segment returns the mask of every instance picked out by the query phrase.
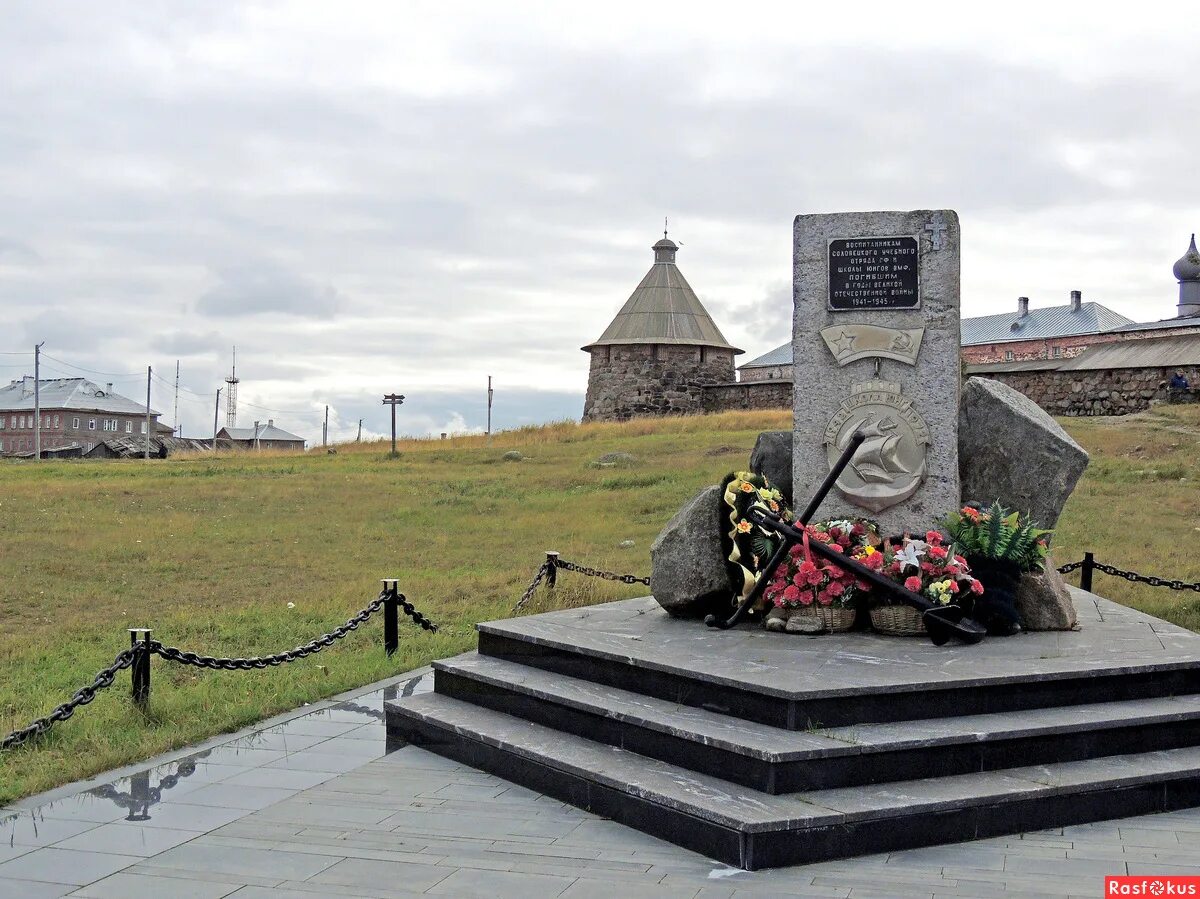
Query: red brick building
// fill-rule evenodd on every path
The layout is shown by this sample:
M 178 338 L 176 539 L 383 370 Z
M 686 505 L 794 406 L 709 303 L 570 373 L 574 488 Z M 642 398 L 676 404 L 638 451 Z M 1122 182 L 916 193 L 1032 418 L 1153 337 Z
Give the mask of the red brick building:
M 113 392 L 111 383 L 104 388 L 83 378 L 63 378 L 39 381 L 42 451 L 76 445 L 85 453 L 107 438 L 146 434 L 146 406 Z M 19 455 L 35 452 L 35 411 L 34 378 L 27 376 L 0 389 L 0 455 Z M 155 434 L 163 428 L 157 423 L 160 413 L 150 409 L 150 419 Z

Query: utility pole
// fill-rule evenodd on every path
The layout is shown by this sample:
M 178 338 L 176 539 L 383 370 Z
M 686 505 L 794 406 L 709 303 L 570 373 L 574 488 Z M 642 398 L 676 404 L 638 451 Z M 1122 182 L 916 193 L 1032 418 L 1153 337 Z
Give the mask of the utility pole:
M 361 443 L 361 436 L 363 419 L 360 418 L 358 421 L 358 433 L 356 439 L 356 443 Z
M 218 388 L 216 395 L 216 400 L 214 410 L 214 419 L 213 432 L 212 447 L 215 453 L 217 446 L 218 423 L 219 415 L 221 388 Z
M 488 375 L 487 405 L 487 445 L 491 446 L 492 414 L 493 396 L 494 392 L 492 386 L 492 376 Z
M 260 447 L 259 433 L 260 431 L 260 421 L 256 420 L 254 423 L 254 433 L 253 446 L 255 451 L 259 451 Z
M 148 366 L 147 371 L 146 412 L 146 417 L 145 421 L 146 431 L 144 449 L 144 459 L 148 461 L 150 457 L 151 419 L 151 388 L 152 366 Z
M 329 406 L 326 404 L 324 419 L 322 437 L 322 445 L 323 447 L 327 445 L 328 433 L 328 424 Z
M 179 393 L 180 363 L 177 358 L 175 381 L 174 406 L 173 428 L 176 436 L 180 436 L 179 431 L 178 405 Z
M 396 410 L 397 406 L 402 405 L 405 399 L 405 395 L 391 394 L 386 394 L 383 399 L 383 404 L 391 406 L 391 457 L 397 457 L 396 442 Z
M 34 380 L 35 416 L 35 460 L 41 462 L 41 425 L 40 402 L 40 350 L 45 341 L 35 345 L 35 376 Z

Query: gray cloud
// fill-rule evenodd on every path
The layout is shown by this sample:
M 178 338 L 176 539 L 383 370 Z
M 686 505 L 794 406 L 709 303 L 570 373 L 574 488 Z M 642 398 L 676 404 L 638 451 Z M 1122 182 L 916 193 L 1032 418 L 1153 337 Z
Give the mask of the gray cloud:
M 416 395 L 477 397 L 488 374 L 522 397 L 522 415 L 580 414 L 588 358 L 577 348 L 598 335 L 644 273 L 661 216 L 671 214 L 682 267 L 729 339 L 754 356 L 786 340 L 790 319 L 790 227 L 795 212 L 946 205 L 959 209 L 968 246 L 963 265 L 967 315 L 1008 308 L 1017 293 L 1058 298 L 1072 288 L 1146 319 L 1170 314 L 1179 235 L 1197 227 L 1189 184 L 1200 121 L 1177 113 L 1200 103 L 1196 86 L 1170 69 L 1165 35 L 1121 38 L 1115 47 L 1072 30 L 1071 52 L 1091 68 L 1067 72 L 1054 57 L 952 36 L 933 45 L 898 33 L 890 48 L 787 38 L 786 22 L 741 56 L 735 35 L 677 34 L 659 44 L 639 20 L 635 39 L 556 40 L 530 18 L 462 14 L 453 30 L 404 20 L 411 12 L 323 19 L 322 4 L 241 6 L 114 2 L 101 6 L 18 3 L 6 13 L 0 52 L 0 193 L 7 217 L 0 245 L 0 295 L 18 347 L 46 338 L 48 351 L 95 370 L 172 369 L 180 357 L 185 386 L 211 396 L 229 367 L 229 347 L 238 344 L 244 396 L 287 411 L 330 402 L 343 419 L 379 414 L 371 398 L 393 388 Z M 447 405 L 420 411 L 432 423 L 451 411 L 478 425 L 477 412 Z M 212 422 L 196 397 L 195 428 Z

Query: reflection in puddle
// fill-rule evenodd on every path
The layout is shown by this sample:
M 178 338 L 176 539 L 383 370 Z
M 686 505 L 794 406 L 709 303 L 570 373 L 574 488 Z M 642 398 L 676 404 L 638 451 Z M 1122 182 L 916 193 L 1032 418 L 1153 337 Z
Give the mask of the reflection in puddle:
M 280 745 L 284 754 L 293 756 L 308 751 L 320 753 L 325 742 L 336 737 L 338 723 L 357 733 L 367 724 L 372 733 L 377 731 L 381 747 L 383 743 L 384 700 L 432 691 L 433 676 L 430 672 L 359 697 L 323 708 L 166 764 L 151 767 L 127 777 L 31 809 L 11 810 L 11 814 L 0 815 L 0 845 L 40 845 L 52 843 L 73 835 L 86 821 L 88 826 L 119 818 L 100 809 L 96 800 L 104 800 L 125 812 L 123 821 L 144 822 L 152 819 L 154 807 L 170 798 L 169 791 L 204 767 L 222 768 L 221 754 L 230 752 L 236 757 L 240 750 L 273 749 Z M 304 725 L 309 722 L 326 722 L 315 727 L 317 734 L 305 734 Z

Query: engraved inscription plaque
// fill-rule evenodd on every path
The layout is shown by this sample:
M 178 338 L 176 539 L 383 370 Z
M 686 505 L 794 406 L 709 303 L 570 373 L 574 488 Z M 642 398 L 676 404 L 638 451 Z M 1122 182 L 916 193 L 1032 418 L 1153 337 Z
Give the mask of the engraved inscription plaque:
M 918 238 L 911 236 L 840 238 L 828 240 L 829 308 L 833 310 L 910 309 L 920 308 Z

